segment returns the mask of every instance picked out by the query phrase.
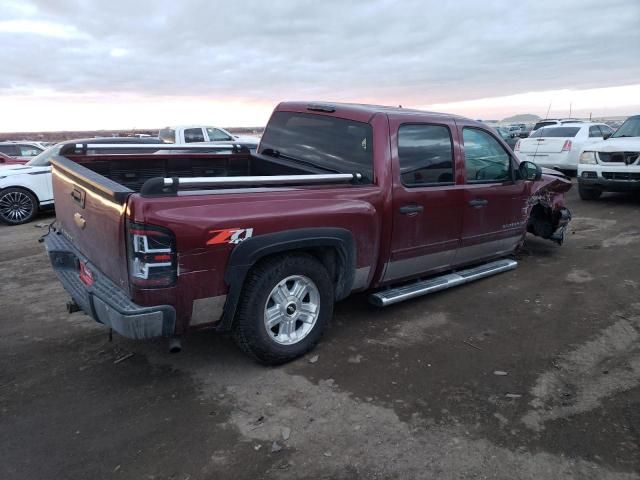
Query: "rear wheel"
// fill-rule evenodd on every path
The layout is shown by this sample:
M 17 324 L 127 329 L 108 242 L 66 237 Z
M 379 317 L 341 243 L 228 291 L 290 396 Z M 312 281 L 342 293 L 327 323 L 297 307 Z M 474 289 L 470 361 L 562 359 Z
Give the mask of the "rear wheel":
M 290 254 L 271 258 L 259 264 L 250 272 L 244 287 L 233 329 L 233 335 L 236 342 L 242 350 L 263 364 L 274 365 L 292 360 L 304 354 L 316 345 L 332 315 L 333 307 L 333 285 L 325 268 L 316 258 L 306 254 Z
M 34 218 L 38 210 L 38 202 L 34 195 L 27 191 L 19 188 L 8 188 L 0 192 L 0 220 L 5 223 L 11 225 L 17 225 L 28 222 Z
M 596 200 L 600 198 L 602 194 L 602 190 L 595 188 L 591 188 L 583 186 L 579 184 L 578 187 L 578 192 L 581 199 L 587 201 Z

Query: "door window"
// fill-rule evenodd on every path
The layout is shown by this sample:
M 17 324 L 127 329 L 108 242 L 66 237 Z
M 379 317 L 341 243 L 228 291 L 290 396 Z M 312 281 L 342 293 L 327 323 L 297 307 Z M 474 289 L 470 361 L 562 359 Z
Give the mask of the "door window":
M 20 145 L 19 148 L 20 152 L 20 156 L 27 157 L 32 157 L 36 156 L 43 151 L 34 146 L 24 145 Z
M 400 174 L 403 186 L 412 187 L 453 183 L 454 179 L 453 152 L 451 136 L 448 128 L 442 125 L 406 124 L 400 127 L 398 133 L 398 150 L 400 169 Z
M 233 140 L 232 137 L 231 137 L 222 131 L 216 128 L 207 128 L 207 133 L 209 137 L 210 141 L 229 141 Z
M 481 182 L 503 182 L 511 179 L 511 163 L 510 156 L 497 140 L 488 133 L 482 130 L 474 128 L 463 128 L 463 137 L 466 177 L 468 183 Z
M 604 134 L 611 134 L 613 133 L 613 129 L 607 125 L 600 125 L 601 130 L 603 133 Z
M 603 135 L 601 131 L 599 126 L 590 126 L 589 129 L 589 137 L 603 137 Z
M 200 128 L 191 128 L 189 129 L 185 129 L 184 131 L 185 143 L 201 142 L 205 141 L 202 129 Z

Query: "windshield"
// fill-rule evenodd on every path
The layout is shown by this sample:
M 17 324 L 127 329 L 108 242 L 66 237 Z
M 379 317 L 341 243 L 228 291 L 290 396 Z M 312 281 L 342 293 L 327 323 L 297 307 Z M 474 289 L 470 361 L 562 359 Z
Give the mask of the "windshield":
M 633 117 L 626 120 L 617 130 L 610 138 L 629 137 L 640 137 L 640 117 Z
M 579 131 L 581 127 L 547 127 L 543 128 L 540 128 L 530 135 L 530 138 L 541 137 L 551 138 L 556 137 L 575 137 Z
M 272 117 L 264 133 L 260 146 L 260 154 L 286 157 L 290 160 L 312 165 L 329 172 L 348 173 L 360 173 L 365 182 L 371 182 L 373 178 L 372 128 L 370 124 L 323 115 L 287 112 L 275 112 Z
M 63 144 L 58 144 L 48 148 L 33 158 L 33 159 L 26 163 L 26 165 L 31 166 L 50 166 L 50 159 L 54 156 L 58 154 Z

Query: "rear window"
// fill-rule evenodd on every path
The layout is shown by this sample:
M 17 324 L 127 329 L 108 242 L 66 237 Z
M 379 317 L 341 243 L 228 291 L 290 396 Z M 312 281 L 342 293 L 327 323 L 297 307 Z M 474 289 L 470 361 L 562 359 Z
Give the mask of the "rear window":
M 341 173 L 361 173 L 364 182 L 373 182 L 373 164 L 372 131 L 371 125 L 365 123 L 322 115 L 288 112 L 275 112 L 272 117 L 262 137 L 260 145 L 260 154 L 278 154 L 290 160 L 308 164 L 330 172 Z
M 167 128 L 159 131 L 159 133 L 158 137 L 165 143 L 175 143 L 175 131 L 176 130 Z
M 579 131 L 581 127 L 547 127 L 535 131 L 530 137 L 543 137 L 547 138 L 560 137 L 575 137 Z
M 558 122 L 552 121 L 546 122 L 542 121 L 544 122 L 539 122 L 534 125 L 533 129 L 534 131 L 539 129 L 545 126 L 554 125 Z

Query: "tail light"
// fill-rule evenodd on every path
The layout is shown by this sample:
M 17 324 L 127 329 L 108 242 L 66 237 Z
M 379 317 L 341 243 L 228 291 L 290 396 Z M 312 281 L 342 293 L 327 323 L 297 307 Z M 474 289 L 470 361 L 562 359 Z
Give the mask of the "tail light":
M 135 286 L 143 288 L 158 288 L 171 286 L 175 283 L 177 275 L 176 246 L 175 237 L 171 231 L 165 228 L 138 223 L 129 222 L 127 227 L 129 274 L 131 283 Z
M 562 150 L 563 152 L 567 151 L 570 151 L 572 147 L 572 143 L 570 140 L 566 140 L 563 145 Z
M 520 145 L 521 141 L 519 138 L 516 143 L 514 147 L 514 151 L 517 152 L 520 150 Z

